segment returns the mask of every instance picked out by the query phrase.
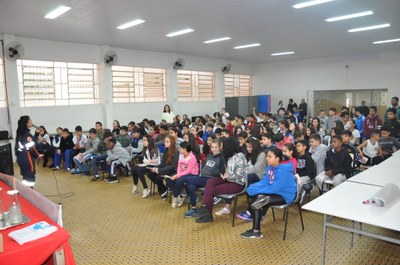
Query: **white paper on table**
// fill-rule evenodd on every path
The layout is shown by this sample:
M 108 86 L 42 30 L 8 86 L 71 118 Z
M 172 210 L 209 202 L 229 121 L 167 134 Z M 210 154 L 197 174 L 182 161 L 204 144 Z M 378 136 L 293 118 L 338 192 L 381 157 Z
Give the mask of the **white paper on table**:
M 370 200 L 370 204 L 380 207 L 384 207 L 388 205 L 400 197 L 400 190 L 398 186 L 392 183 L 388 183 L 378 191 Z
M 40 221 L 42 222 L 39 222 L 29 226 L 22 229 L 16 230 L 8 234 L 9 236 L 21 245 L 27 242 L 33 241 L 51 234 L 52 233 L 56 231 L 57 231 L 57 227 L 49 224 L 44 221 Z

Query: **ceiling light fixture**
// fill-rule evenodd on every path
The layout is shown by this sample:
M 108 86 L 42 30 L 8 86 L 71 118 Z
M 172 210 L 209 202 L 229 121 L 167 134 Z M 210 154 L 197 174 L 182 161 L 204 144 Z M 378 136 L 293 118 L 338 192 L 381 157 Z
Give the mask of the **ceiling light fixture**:
M 400 38 L 396 39 L 392 39 L 386 40 L 376 41 L 372 43 L 374 44 L 381 44 L 395 42 L 399 42 L 400 40 Z
M 254 47 L 261 46 L 261 44 L 259 43 L 252 43 L 254 44 L 250 44 L 238 46 L 234 47 L 234 49 L 241 49 Z
M 131 21 L 121 25 L 116 28 L 122 30 L 138 25 L 141 24 L 145 22 L 145 20 L 141 19 L 137 19 L 132 21 Z
M 55 9 L 47 14 L 46 14 L 44 18 L 49 19 L 54 19 L 65 13 L 71 9 L 71 7 L 65 6 L 59 6 L 59 7 Z
M 309 1 L 301 3 L 294 5 L 293 4 L 293 8 L 299 9 L 302 8 L 311 6 L 325 3 L 330 2 L 335 0 L 312 0 L 314 1 Z
M 205 41 L 202 43 L 207 44 L 218 42 L 219 42 L 227 40 L 229 40 L 232 38 L 228 37 L 223 37 L 215 39 Z
M 295 54 L 295 52 L 291 51 L 287 51 L 289 52 L 282 52 L 276 53 L 272 53 L 271 56 L 277 56 L 288 55 Z
M 356 28 L 348 30 L 348 32 L 357 32 L 370 30 L 383 28 L 390 27 L 390 24 L 386 23 L 387 24 L 383 24 L 371 26 L 359 28 Z
M 176 36 L 185 34 L 193 32 L 194 30 L 190 28 L 185 29 L 174 32 L 170 33 L 164 36 L 169 37 L 174 37 Z
M 360 17 L 371 15 L 374 13 L 371 11 L 366 11 L 364 12 L 355 13 L 347 15 L 346 15 L 325 19 L 325 21 L 330 22 L 338 21 L 343 20 L 355 18 Z

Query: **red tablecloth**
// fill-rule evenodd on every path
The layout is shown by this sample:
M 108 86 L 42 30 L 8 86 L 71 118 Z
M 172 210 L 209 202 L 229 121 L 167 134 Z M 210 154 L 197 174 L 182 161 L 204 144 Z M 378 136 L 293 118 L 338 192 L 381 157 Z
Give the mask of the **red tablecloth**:
M 76 265 L 73 254 L 68 242 L 70 236 L 69 232 L 59 226 L 26 200 L 19 195 L 18 198 L 24 215 L 25 215 L 32 220 L 28 223 L 3 230 L 0 231 L 3 237 L 3 253 L 0 253 L 0 264 L 3 265 L 32 265 L 45 263 L 57 249 L 64 248 L 65 264 Z M 11 232 L 23 228 L 39 221 L 45 221 L 50 224 L 58 227 L 57 231 L 43 238 L 20 245 L 7 235 Z M 9 199 L 6 191 L 11 189 L 4 182 L 0 181 L 0 186 L 2 189 L 3 205 L 7 207 Z

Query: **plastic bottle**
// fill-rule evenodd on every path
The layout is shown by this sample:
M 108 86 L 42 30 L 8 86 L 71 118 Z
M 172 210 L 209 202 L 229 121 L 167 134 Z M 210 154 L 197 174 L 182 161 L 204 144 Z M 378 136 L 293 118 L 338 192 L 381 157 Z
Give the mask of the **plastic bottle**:
M 8 193 L 7 194 L 11 196 L 10 200 L 9 215 L 11 225 L 19 224 L 22 223 L 23 219 L 22 218 L 22 214 L 21 207 L 18 200 L 18 190 L 10 190 L 6 192 Z

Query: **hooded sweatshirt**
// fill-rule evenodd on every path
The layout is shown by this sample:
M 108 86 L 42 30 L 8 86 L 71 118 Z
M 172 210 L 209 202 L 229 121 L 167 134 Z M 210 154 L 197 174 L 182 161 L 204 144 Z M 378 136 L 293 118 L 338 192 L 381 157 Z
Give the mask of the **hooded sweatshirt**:
M 252 184 L 248 187 L 247 192 L 250 196 L 254 196 L 260 194 L 275 194 L 279 195 L 283 197 L 286 203 L 289 203 L 293 201 L 296 195 L 297 189 L 297 184 L 295 178 L 293 174 L 293 164 L 289 163 L 290 164 L 280 164 L 276 167 L 268 166 L 266 170 L 265 174 L 262 180 L 256 183 Z

